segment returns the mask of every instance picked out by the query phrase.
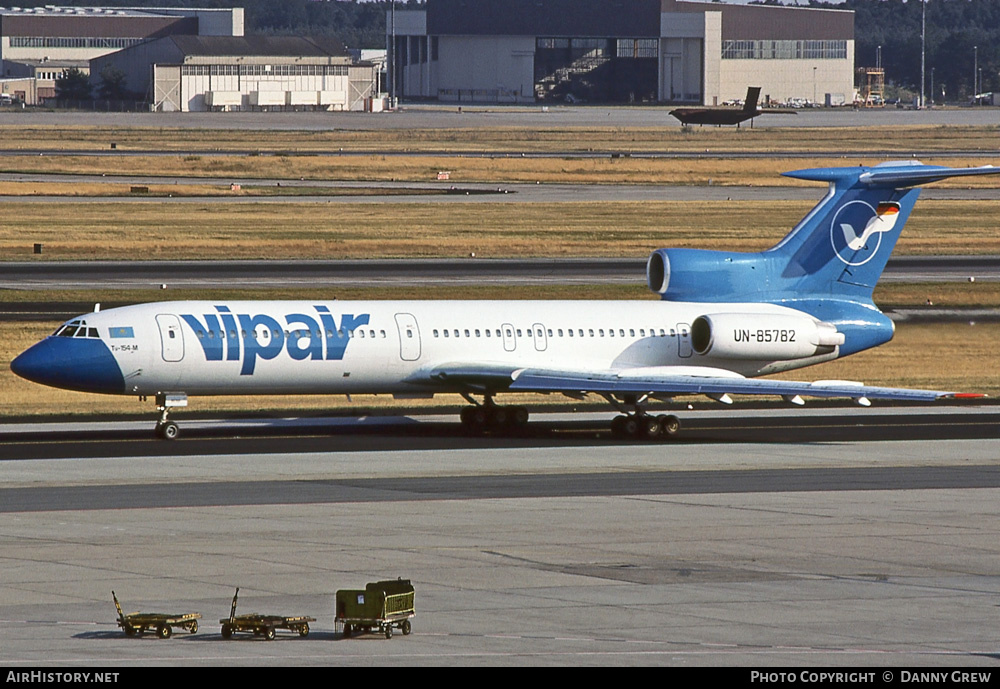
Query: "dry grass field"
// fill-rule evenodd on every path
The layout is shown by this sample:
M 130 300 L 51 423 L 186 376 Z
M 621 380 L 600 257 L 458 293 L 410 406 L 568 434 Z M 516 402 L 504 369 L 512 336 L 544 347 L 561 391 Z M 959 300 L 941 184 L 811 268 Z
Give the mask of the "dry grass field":
M 0 182 L 0 195 L 108 197 L 106 201 L 80 203 L 68 198 L 51 203 L 6 201 L 0 224 L 0 260 L 34 260 L 32 244 L 45 243 L 44 260 L 74 259 L 355 258 L 419 257 L 642 256 L 664 245 L 753 251 L 773 245 L 812 207 L 812 202 L 665 202 L 428 204 L 415 200 L 394 204 L 301 202 L 223 204 L 208 197 L 231 196 L 230 179 L 432 181 L 440 169 L 452 172 L 448 184 L 533 182 L 608 184 L 806 185 L 778 174 L 793 169 L 879 162 L 885 150 L 909 159 L 911 151 L 968 151 L 963 158 L 923 159 L 928 163 L 962 166 L 991 163 L 1000 127 L 910 127 L 892 137 L 873 136 L 865 129 L 704 129 L 695 133 L 675 128 L 604 128 L 529 130 L 520 128 L 301 132 L 47 127 L 0 127 L 0 149 L 26 154 L 0 156 L 0 172 L 106 175 L 108 183 Z M 845 378 L 885 385 L 957 389 L 1000 394 L 996 365 L 999 324 L 900 325 L 895 340 L 882 348 L 785 376 L 804 379 Z M 11 358 L 54 328 L 56 324 L 0 322 L 0 416 L 109 413 L 154 415 L 152 404 L 138 405 L 135 400 L 55 391 L 17 379 L 8 371 Z M 1000 254 L 995 201 L 921 201 L 896 250 L 900 254 Z M 880 285 L 875 300 L 885 308 L 920 307 L 929 299 L 937 306 L 993 308 L 1000 302 L 1000 285 L 980 282 L 969 284 Z M 196 399 L 193 411 L 294 410 L 309 413 L 393 404 L 388 398 L 278 398 Z M 511 298 L 653 298 L 638 274 L 634 285 L 514 289 Z M 131 302 L 164 298 L 160 292 L 7 292 L 0 301 Z M 148 196 L 207 197 L 176 202 L 132 199 L 129 186 L 115 175 L 197 176 L 218 180 L 218 184 L 152 184 Z M 410 298 L 488 298 L 493 290 L 486 285 L 458 290 L 407 289 Z M 291 185 L 281 189 L 245 185 L 240 196 L 339 193 Z M 219 298 L 294 298 L 307 296 L 302 289 L 250 293 L 227 290 Z M 338 298 L 394 298 L 394 290 L 337 290 Z M 955 180 L 937 186 L 998 188 L 995 179 Z M 697 158 L 642 157 L 642 153 L 701 153 Z M 107 151 L 111 141 L 126 157 L 85 155 Z M 723 152 L 736 151 L 779 156 L 732 158 Z M 170 298 L 192 298 L 196 294 L 170 290 Z M 605 152 L 591 157 L 550 155 Z M 818 201 L 825 189 L 813 183 Z
M 784 171 L 831 166 L 877 164 L 885 159 L 881 156 L 851 156 L 833 152 L 807 157 L 734 158 L 723 155 L 692 158 L 595 156 L 591 157 L 531 157 L 484 153 L 453 156 L 437 155 L 248 155 L 203 155 L 131 156 L 119 158 L 49 154 L 42 156 L 0 156 L 0 172 L 125 176 L 205 177 L 227 182 L 233 179 L 290 179 L 382 182 L 386 181 L 435 182 L 439 171 L 449 171 L 450 179 L 445 185 L 479 182 L 500 184 L 517 183 L 636 184 L 775 186 L 813 186 L 822 194 L 822 185 L 780 176 Z M 946 157 L 924 158 L 922 162 L 960 167 L 996 163 L 998 155 L 993 148 L 990 152 L 972 153 L 960 158 Z M 996 188 L 995 180 L 978 178 L 943 181 L 937 185 L 943 188 Z M 74 187 L 66 185 L 63 193 L 72 193 Z
M 493 127 L 393 129 L 377 127 L 377 118 L 372 129 L 288 130 L 240 130 L 150 127 L 0 125 L 0 148 L 9 151 L 48 151 L 107 152 L 113 142 L 119 152 L 172 151 L 239 152 L 302 155 L 322 153 L 366 151 L 388 153 L 543 153 L 560 152 L 587 153 L 597 151 L 638 153 L 659 152 L 701 153 L 708 149 L 767 155 L 776 151 L 838 153 L 843 152 L 897 152 L 908 157 L 912 151 L 995 151 L 999 126 L 895 126 L 890 129 L 854 127 L 738 128 L 616 127 Z
M 77 259 L 209 259 L 293 258 L 337 259 L 460 256 L 499 257 L 642 256 L 666 246 L 756 251 L 776 244 L 814 204 L 788 201 L 531 203 L 527 204 L 487 203 L 438 205 L 425 203 L 268 203 L 218 204 L 208 200 L 203 203 L 138 202 L 120 201 L 45 204 L 29 202 L 6 202 L 0 226 L 0 257 L 4 260 L 31 260 L 33 243 L 45 243 L 44 260 Z M 896 248 L 898 255 L 941 254 L 1000 254 L 1000 235 L 995 228 L 995 201 L 921 201 Z

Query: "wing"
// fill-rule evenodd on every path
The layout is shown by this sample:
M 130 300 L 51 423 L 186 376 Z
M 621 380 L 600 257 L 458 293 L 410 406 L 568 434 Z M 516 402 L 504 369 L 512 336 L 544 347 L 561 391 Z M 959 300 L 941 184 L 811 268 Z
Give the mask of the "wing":
M 727 403 L 730 394 L 780 396 L 793 403 L 801 403 L 801 396 L 827 398 L 849 398 L 866 406 L 870 399 L 917 401 L 932 401 L 944 398 L 982 397 L 983 395 L 943 391 L 869 386 L 859 382 L 835 380 L 807 382 L 767 379 L 750 379 L 725 369 L 694 367 L 656 367 L 615 370 L 567 370 L 519 368 L 504 364 L 482 363 L 478 364 L 457 363 L 438 366 L 429 372 L 430 379 L 443 384 L 465 386 L 470 390 L 484 390 L 522 392 L 562 393 L 573 396 L 589 393 L 617 395 L 643 395 L 651 397 L 669 397 L 686 394 L 702 394 Z

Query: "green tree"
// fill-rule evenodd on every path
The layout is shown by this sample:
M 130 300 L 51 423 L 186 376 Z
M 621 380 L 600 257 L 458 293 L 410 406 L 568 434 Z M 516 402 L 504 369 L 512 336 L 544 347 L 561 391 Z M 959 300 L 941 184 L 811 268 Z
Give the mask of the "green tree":
M 926 32 L 924 46 L 926 70 L 925 92 L 930 96 L 931 69 L 933 70 L 934 90 L 933 99 L 940 103 L 943 89 L 948 100 L 968 101 L 972 96 L 974 79 L 983 81 L 980 91 L 1000 91 L 1000 3 L 995 0 L 929 0 L 924 6 L 920 0 L 847 0 L 842 4 L 810 3 L 835 9 L 848 9 L 855 11 L 855 61 L 857 67 L 874 67 L 879 47 L 887 82 L 920 93 L 921 15 L 926 10 Z
M 62 76 L 55 80 L 56 97 L 60 100 L 87 100 L 91 99 L 91 86 L 89 81 L 89 77 L 77 68 L 71 68 L 63 72 Z
M 125 86 L 126 76 L 125 72 L 107 63 L 101 71 L 99 76 L 101 80 L 98 88 L 98 92 L 101 99 L 108 100 L 124 100 L 129 99 L 131 95 Z

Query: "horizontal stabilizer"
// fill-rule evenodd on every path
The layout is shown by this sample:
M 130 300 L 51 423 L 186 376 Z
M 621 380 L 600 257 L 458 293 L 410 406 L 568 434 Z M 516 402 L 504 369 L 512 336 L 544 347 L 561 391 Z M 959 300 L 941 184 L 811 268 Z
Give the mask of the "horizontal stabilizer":
M 942 166 L 925 165 L 916 161 L 883 162 L 870 168 L 854 168 L 844 167 L 807 169 L 781 173 L 785 176 L 803 180 L 833 182 L 856 179 L 860 184 L 873 187 L 878 186 L 897 188 L 906 188 L 934 182 L 953 177 L 958 177 L 1000 174 L 1000 168 L 989 165 L 966 168 L 953 168 Z

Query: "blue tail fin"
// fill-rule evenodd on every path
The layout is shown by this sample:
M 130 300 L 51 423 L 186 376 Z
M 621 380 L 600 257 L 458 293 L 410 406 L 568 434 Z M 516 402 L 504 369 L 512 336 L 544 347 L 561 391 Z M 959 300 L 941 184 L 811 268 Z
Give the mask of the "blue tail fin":
M 755 254 L 684 249 L 660 249 L 651 255 L 647 268 L 648 285 L 666 300 L 714 302 L 785 302 L 828 297 L 868 303 L 919 194 L 919 185 L 951 177 L 984 174 L 1000 174 L 1000 169 L 989 166 L 963 169 L 924 165 L 912 160 L 865 167 L 809 169 L 786 173 L 791 178 L 829 182 L 829 192 L 784 239 L 772 248 Z

